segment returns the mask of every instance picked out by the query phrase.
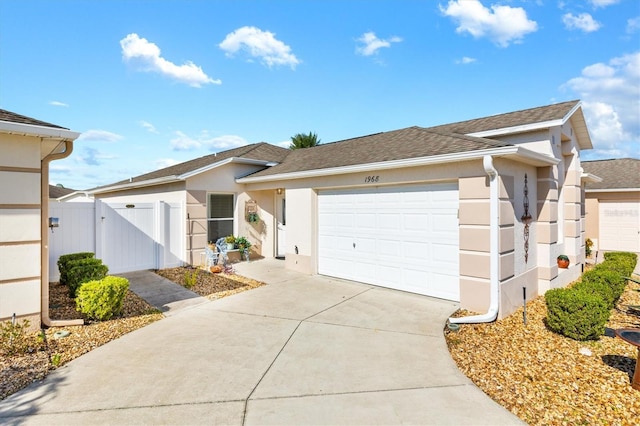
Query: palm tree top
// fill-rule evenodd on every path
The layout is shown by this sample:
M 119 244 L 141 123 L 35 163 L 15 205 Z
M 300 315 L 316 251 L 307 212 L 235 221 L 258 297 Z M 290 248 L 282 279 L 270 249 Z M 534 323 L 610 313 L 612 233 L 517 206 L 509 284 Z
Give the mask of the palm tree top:
M 309 134 L 298 133 L 291 137 L 291 143 L 288 149 L 296 149 L 307 148 L 319 145 L 320 143 L 320 139 L 318 139 L 317 134 L 312 132 L 307 133 Z

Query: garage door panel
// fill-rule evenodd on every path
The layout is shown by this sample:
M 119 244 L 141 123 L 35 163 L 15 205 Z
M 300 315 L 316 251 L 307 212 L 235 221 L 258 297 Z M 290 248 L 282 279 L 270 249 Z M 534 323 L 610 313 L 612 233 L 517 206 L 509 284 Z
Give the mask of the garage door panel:
M 614 250 L 636 252 L 640 252 L 640 202 L 634 201 L 610 202 L 612 201 L 600 201 L 600 227 L 599 232 L 600 236 L 599 249 L 604 250 Z
M 319 237 L 319 252 L 318 263 L 319 273 L 417 293 L 459 300 L 458 207 L 458 192 L 456 183 L 399 187 L 369 188 L 364 190 L 320 192 L 318 199 Z M 353 226 L 334 226 L 334 222 L 345 223 L 343 217 L 345 213 L 353 219 Z M 340 249 L 326 248 L 327 244 L 336 244 Z M 434 276 L 441 282 L 433 284 Z

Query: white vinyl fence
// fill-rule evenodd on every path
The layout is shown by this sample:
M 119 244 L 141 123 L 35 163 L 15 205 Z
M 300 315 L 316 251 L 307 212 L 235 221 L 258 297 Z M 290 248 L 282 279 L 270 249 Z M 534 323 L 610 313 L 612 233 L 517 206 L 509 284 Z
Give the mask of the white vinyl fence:
M 95 203 L 71 203 L 49 202 L 49 216 L 59 218 L 59 227 L 53 228 L 49 236 L 49 281 L 56 281 L 60 278 L 57 263 L 59 255 L 85 251 L 94 252 L 109 268 L 110 275 L 144 269 L 156 269 L 180 266 L 184 264 L 184 209 L 182 204 L 161 202 L 130 204 L 109 204 L 96 199 Z

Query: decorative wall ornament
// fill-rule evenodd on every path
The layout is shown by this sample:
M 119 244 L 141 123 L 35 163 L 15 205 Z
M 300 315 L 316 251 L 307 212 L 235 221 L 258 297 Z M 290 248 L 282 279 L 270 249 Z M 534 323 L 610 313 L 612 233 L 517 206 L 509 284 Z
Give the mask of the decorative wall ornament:
M 529 241 L 529 226 L 532 220 L 532 217 L 529 212 L 528 186 L 528 179 L 527 174 L 525 174 L 524 181 L 524 200 L 523 198 L 524 213 L 521 217 L 522 222 L 524 223 L 524 255 L 525 263 L 529 262 L 528 261 Z

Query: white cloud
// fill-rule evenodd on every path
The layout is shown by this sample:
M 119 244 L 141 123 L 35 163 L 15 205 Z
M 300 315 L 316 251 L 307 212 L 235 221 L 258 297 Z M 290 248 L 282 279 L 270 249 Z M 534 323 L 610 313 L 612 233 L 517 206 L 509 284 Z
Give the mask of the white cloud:
M 53 106 L 64 107 L 68 107 L 69 105 L 65 103 L 57 101 L 50 101 L 49 104 Z
M 251 57 L 258 58 L 268 67 L 284 65 L 288 65 L 293 69 L 301 62 L 291 51 L 290 47 L 275 38 L 275 34 L 268 31 L 263 31 L 256 27 L 244 26 L 228 34 L 218 46 L 225 52 L 227 56 L 232 56 L 239 51 L 243 51 L 249 54 Z
M 458 64 L 462 64 L 464 65 L 476 62 L 477 61 L 475 58 L 467 57 L 465 56 L 455 62 Z
M 458 25 L 455 32 L 460 33 L 468 32 L 475 38 L 485 37 L 501 47 L 506 47 L 511 43 L 519 43 L 526 34 L 537 31 L 537 22 L 528 19 L 526 12 L 523 8 L 498 5 L 492 5 L 490 10 L 477 0 L 450 0 L 446 7 L 439 6 L 441 12 L 455 21 Z
M 180 151 L 186 151 L 198 149 L 205 146 L 209 151 L 218 152 L 242 146 L 249 144 L 244 138 L 234 135 L 226 135 L 211 137 L 207 131 L 203 131 L 195 138 L 189 136 L 183 132 L 179 131 L 175 132 L 176 137 L 171 140 L 170 143 L 173 150 Z
M 595 21 L 591 15 L 587 13 L 582 13 L 578 15 L 573 15 L 572 13 L 568 13 L 562 16 L 562 19 L 566 29 L 572 30 L 576 29 L 581 30 L 585 32 L 593 32 L 598 30 L 601 26 L 600 22 Z
M 93 166 L 97 166 L 102 164 L 104 159 L 113 159 L 117 157 L 110 155 L 104 154 L 95 148 L 89 147 L 85 147 L 83 151 L 85 153 L 77 157 L 78 160 L 88 165 Z
M 626 33 L 631 34 L 638 32 L 640 29 L 640 16 L 633 18 L 627 20 Z
M 583 102 L 585 116 L 594 146 L 594 152 L 585 152 L 585 156 L 608 157 L 620 157 L 625 156 L 636 157 L 640 156 L 640 102 L 640 51 L 614 58 L 607 63 L 596 63 L 583 68 L 581 75 L 566 82 L 562 87 L 570 90 L 577 94 Z
M 402 41 L 402 38 L 395 36 L 393 36 L 388 39 L 381 39 L 377 38 L 374 32 L 366 32 L 360 37 L 356 40 L 360 45 L 356 47 L 356 53 L 365 56 L 370 56 L 378 53 L 378 50 L 384 47 L 390 47 L 392 43 L 397 43 Z
M 180 151 L 186 151 L 196 149 L 201 147 L 201 143 L 195 139 L 188 136 L 184 133 L 180 131 L 176 131 L 175 134 L 177 136 L 170 140 L 170 144 L 173 150 Z
M 619 0 L 590 0 L 590 3 L 596 8 L 602 8 L 615 4 L 619 2 Z
M 204 84 L 221 84 L 221 81 L 212 79 L 203 72 L 202 68 L 189 61 L 182 65 L 177 65 L 163 58 L 159 47 L 134 33 L 128 35 L 120 41 L 124 62 L 130 62 L 137 66 L 141 71 L 152 72 L 156 72 L 180 82 L 185 83 L 193 87 L 200 87 Z
M 245 139 L 239 136 L 235 135 L 222 135 L 224 136 L 215 137 L 204 141 L 203 144 L 208 147 L 209 150 L 216 152 L 230 149 L 242 146 L 249 144 Z
M 157 133 L 159 133 L 153 124 L 143 120 L 141 120 L 140 122 L 139 120 L 139 125 L 151 133 L 159 134 Z
M 285 140 L 287 141 L 278 142 L 274 144 L 274 145 L 285 148 L 289 148 L 289 147 L 291 144 L 291 140 Z
M 89 141 L 112 142 L 117 142 L 123 138 L 122 136 L 114 133 L 103 130 L 96 129 L 94 130 L 89 130 L 83 133 L 78 137 L 78 141 Z

